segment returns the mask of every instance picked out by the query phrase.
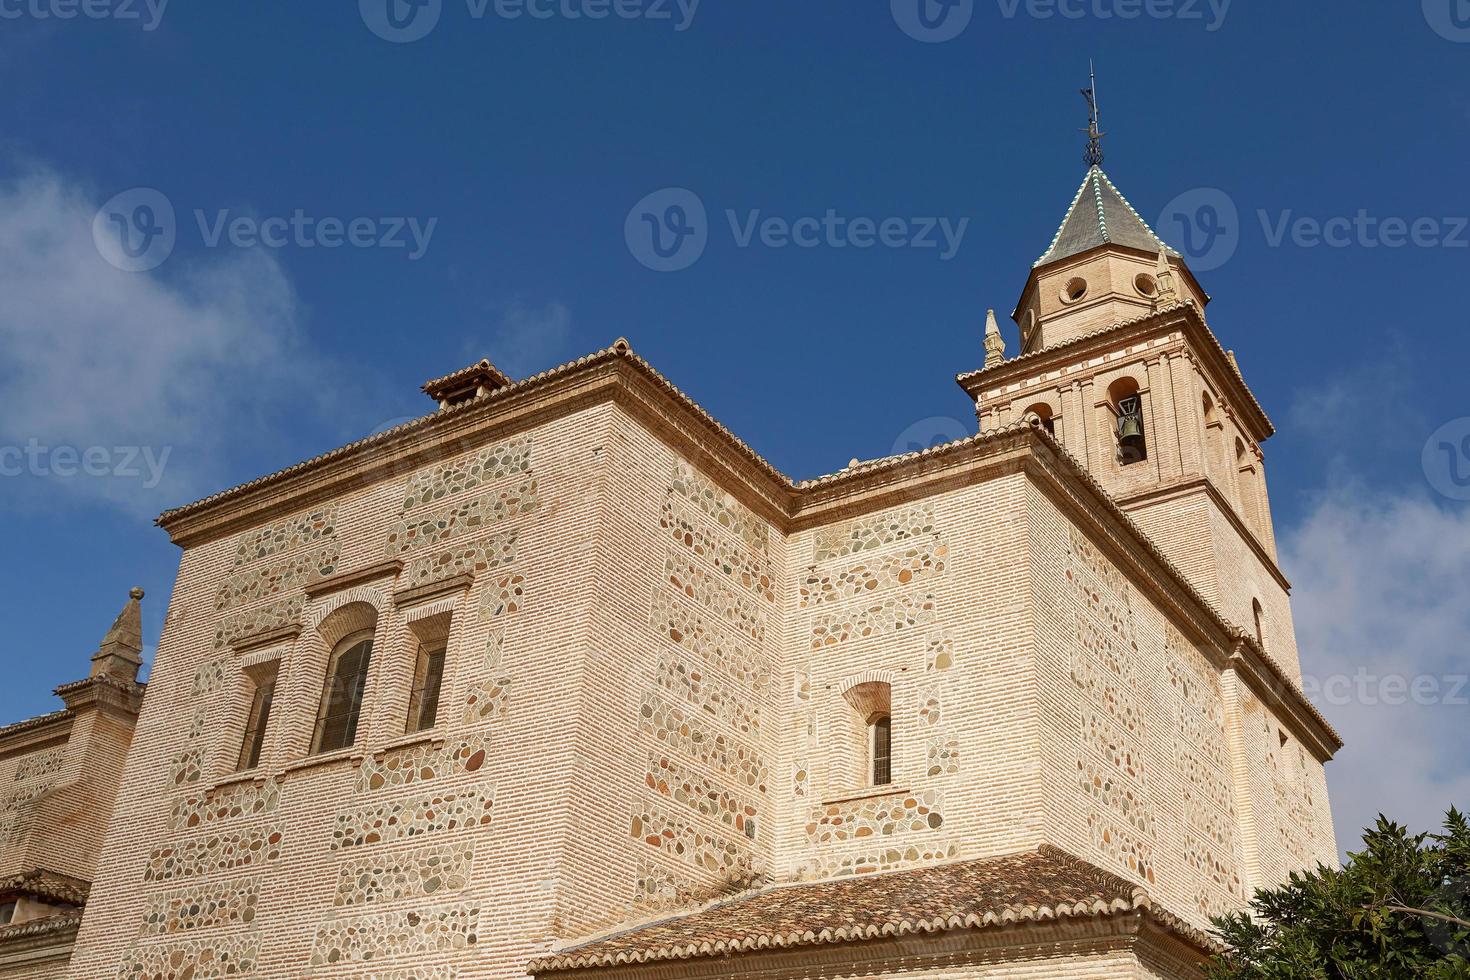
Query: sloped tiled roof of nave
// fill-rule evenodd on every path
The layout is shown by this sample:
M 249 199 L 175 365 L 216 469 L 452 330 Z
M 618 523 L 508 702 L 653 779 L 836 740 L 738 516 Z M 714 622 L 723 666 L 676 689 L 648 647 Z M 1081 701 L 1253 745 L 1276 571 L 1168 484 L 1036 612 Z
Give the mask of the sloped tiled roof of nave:
M 1090 168 L 1048 250 L 1033 266 L 1038 267 L 1107 244 L 1115 244 L 1150 252 L 1164 251 L 1175 257 L 1179 254 L 1159 238 L 1116 188 L 1099 166 Z
M 1215 948 L 1204 934 L 1154 906 L 1145 889 L 1047 844 L 1033 851 L 922 868 L 805 884 L 776 886 L 683 915 L 628 930 L 539 958 L 529 966 L 533 973 L 717 956 L 760 950 L 853 942 L 897 936 L 1065 919 L 1112 916 L 1140 911 L 1202 950 Z

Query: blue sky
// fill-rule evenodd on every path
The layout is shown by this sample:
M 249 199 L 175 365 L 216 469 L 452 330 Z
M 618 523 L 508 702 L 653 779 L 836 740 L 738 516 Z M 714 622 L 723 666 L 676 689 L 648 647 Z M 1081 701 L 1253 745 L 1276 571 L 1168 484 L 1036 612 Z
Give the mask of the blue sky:
M 0 0 L 0 446 L 51 450 L 0 479 L 6 552 L 0 575 L 11 673 L 0 702 L 6 720 L 51 710 L 51 687 L 79 676 L 130 585 L 146 587 L 146 632 L 156 640 L 178 553 L 151 521 L 158 511 L 294 462 L 428 409 L 418 385 L 485 355 L 523 376 L 622 337 L 787 473 L 803 478 L 971 429 L 974 417 L 952 376 L 979 365 L 985 308 L 1008 314 L 1083 175 L 1080 88 L 1097 61 L 1109 176 L 1174 246 L 1216 244 L 1196 255 L 1215 327 L 1281 431 L 1266 447 L 1273 506 L 1309 674 L 1431 677 L 1441 694 L 1405 705 L 1373 679 L 1325 708 L 1350 741 L 1330 773 L 1343 843 L 1381 807 L 1422 826 L 1451 803 L 1470 804 L 1470 770 L 1461 751 L 1466 697 L 1470 512 L 1457 478 L 1470 473 L 1467 310 L 1470 11 L 1463 0 L 1330 5 L 1192 0 L 972 0 L 918 19 L 916 0 L 802 3 L 638 0 L 588 1 L 525 4 L 445 0 L 396 36 L 378 0 L 329 4 L 91 0 L 94 15 L 61 19 L 66 0 Z M 123 272 L 104 261 L 91 227 L 100 207 L 152 229 L 140 201 L 174 210 L 172 251 L 151 271 Z M 669 187 L 705 210 L 704 250 L 687 269 L 660 273 L 636 234 L 642 210 L 668 217 Z M 780 225 L 832 213 L 845 231 L 812 247 L 770 245 Z M 71 473 L 57 447 L 98 448 L 92 475 Z M 860 248 L 862 223 L 888 220 L 893 244 Z M 334 220 L 361 242 L 329 248 Z M 292 227 L 279 248 L 251 239 Z

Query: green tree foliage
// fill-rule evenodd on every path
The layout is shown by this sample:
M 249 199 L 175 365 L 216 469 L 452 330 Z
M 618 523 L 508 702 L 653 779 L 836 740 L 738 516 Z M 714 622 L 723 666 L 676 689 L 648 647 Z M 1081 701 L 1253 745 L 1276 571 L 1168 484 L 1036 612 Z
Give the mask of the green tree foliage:
M 1320 865 L 1312 874 L 1293 874 L 1284 886 L 1258 892 L 1251 904 L 1253 915 L 1239 913 L 1215 919 L 1215 935 L 1227 949 L 1209 969 L 1210 980 L 1394 980 L 1398 978 L 1470 980 L 1470 849 L 1470 828 L 1464 815 L 1451 808 L 1442 833 L 1413 835 L 1380 815 L 1375 827 L 1364 833 L 1365 850 L 1351 854 L 1341 871 Z

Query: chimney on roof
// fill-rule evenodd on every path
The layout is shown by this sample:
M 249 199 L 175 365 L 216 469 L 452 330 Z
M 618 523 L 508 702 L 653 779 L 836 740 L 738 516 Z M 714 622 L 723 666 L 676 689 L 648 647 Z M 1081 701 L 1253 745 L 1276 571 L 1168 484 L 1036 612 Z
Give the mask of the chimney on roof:
M 136 683 L 138 672 L 142 664 L 143 645 L 140 602 L 144 597 L 144 589 L 134 587 L 129 593 L 129 599 L 105 635 L 97 652 L 92 658 L 91 677 L 107 676 L 129 684 Z
M 511 378 L 497 368 L 487 359 L 482 359 L 478 363 L 442 378 L 426 383 L 421 389 L 438 403 L 440 410 L 445 410 L 470 401 L 512 384 Z

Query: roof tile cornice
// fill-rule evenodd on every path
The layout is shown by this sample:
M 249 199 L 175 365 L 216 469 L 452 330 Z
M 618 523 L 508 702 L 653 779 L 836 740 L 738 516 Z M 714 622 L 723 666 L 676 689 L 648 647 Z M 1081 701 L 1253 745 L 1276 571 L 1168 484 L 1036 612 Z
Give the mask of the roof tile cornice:
M 832 881 L 774 886 L 661 922 L 628 930 L 534 959 L 526 969 L 536 974 L 717 957 L 761 951 L 867 941 L 964 930 L 1140 915 L 1209 955 L 1219 948 L 1210 937 L 1154 904 L 1147 891 L 1050 845 L 1042 845 L 1037 851 Z M 1068 879 L 1062 890 L 1074 898 L 993 903 L 985 894 L 967 892 L 972 869 L 983 879 L 988 874 L 1007 876 L 1031 873 Z M 756 901 L 770 907 L 773 916 L 785 920 L 764 928 L 723 929 L 734 934 L 700 936 L 700 920 Z M 805 895 L 836 902 L 826 917 L 802 921 L 808 910 L 781 912 L 782 905 Z M 861 902 L 863 898 L 840 890 L 855 883 L 883 890 L 874 908 L 849 908 L 840 902 Z M 663 940 L 653 931 L 647 944 L 639 944 L 639 934 L 688 919 L 691 937 Z M 915 903 L 930 906 L 930 914 L 909 912 L 891 905 L 906 885 L 917 890 Z M 1022 896 L 1038 888 L 1030 880 L 1007 881 L 1004 890 Z M 948 909 L 933 909 L 942 902 Z

